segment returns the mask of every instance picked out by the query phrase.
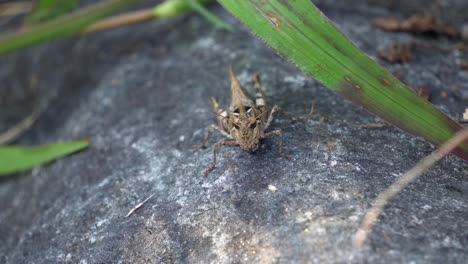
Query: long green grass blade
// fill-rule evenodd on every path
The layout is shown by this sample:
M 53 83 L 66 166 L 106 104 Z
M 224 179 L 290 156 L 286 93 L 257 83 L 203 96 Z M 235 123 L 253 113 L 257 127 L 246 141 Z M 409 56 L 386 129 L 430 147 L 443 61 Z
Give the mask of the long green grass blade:
M 2 34 L 0 37 L 0 54 L 12 51 L 16 49 L 32 45 L 41 42 L 69 35 L 77 32 L 91 23 L 99 19 L 129 5 L 138 0 L 108 0 L 79 10 L 68 15 L 64 15 L 53 20 L 29 27 L 24 31 Z
M 0 176 L 4 176 L 13 173 L 29 169 L 34 167 L 80 150 L 88 146 L 90 142 L 86 140 L 63 142 L 31 147 L 19 146 L 0 146 Z
M 422 99 L 383 68 L 374 62 L 351 43 L 309 0 L 296 0 L 292 1 L 276 0 L 250 0 L 244 1 L 218 0 L 221 4 L 271 47 L 306 73 L 310 74 L 329 88 L 361 106 L 392 124 L 416 135 L 420 136 L 437 145 L 441 144 L 454 136 L 456 132 L 463 128 L 429 103 Z M 468 143 L 466 141 L 453 152 L 468 161 Z
M 38 0 L 33 10 L 25 19 L 26 24 L 31 25 L 49 20 L 55 18 L 64 14 L 71 10 L 77 6 L 80 0 Z

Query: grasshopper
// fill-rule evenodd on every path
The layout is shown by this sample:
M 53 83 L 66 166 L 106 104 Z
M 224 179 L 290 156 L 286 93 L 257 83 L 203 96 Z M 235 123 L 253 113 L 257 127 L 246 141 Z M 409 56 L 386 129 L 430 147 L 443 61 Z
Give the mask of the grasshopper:
M 215 97 L 210 98 L 213 112 L 216 114 L 218 125 L 212 124 L 210 130 L 216 130 L 229 139 L 228 140 L 215 143 L 213 147 L 213 162 L 210 168 L 206 171 L 206 175 L 210 173 L 216 167 L 216 153 L 218 148 L 228 145 L 239 145 L 242 150 L 249 152 L 254 152 L 258 147 L 261 139 L 276 135 L 280 137 L 279 154 L 283 157 L 290 158 L 282 152 L 282 134 L 281 130 L 275 130 L 268 132 L 264 132 L 268 128 L 273 120 L 274 114 L 281 109 L 276 105 L 269 111 L 266 101 L 261 91 L 260 79 L 258 74 L 254 74 L 252 78 L 255 90 L 255 103 L 250 97 L 246 90 L 242 87 L 235 75 L 232 65 L 230 64 L 229 69 L 231 85 L 231 102 L 228 111 L 221 109 Z

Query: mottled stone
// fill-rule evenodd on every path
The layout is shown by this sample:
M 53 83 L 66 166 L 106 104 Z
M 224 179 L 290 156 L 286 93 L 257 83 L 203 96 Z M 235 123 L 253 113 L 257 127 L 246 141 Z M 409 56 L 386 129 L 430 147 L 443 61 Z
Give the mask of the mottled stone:
M 32 144 L 87 137 L 94 141 L 89 149 L 20 175 L 0 179 L 0 263 L 334 263 L 461 263 L 468 258 L 468 191 L 467 164 L 452 155 L 444 159 L 390 202 L 376 224 L 364 249 L 352 258 L 351 238 L 370 204 L 377 195 L 434 148 L 420 139 L 394 128 L 362 129 L 354 125 L 380 122 L 376 118 L 341 98 L 276 55 L 219 6 L 211 10 L 236 27 L 234 32 L 219 30 L 197 14 L 58 41 L 0 57 L 0 129 L 4 130 L 29 112 L 33 108 L 34 93 L 29 90 L 31 78 L 37 78 L 36 95 L 45 111 L 35 126 L 15 143 Z M 203 140 L 204 131 L 215 119 L 209 105 L 208 96 L 217 96 L 223 106 L 228 103 L 229 89 L 228 66 L 231 62 L 234 66 L 240 81 L 250 86 L 250 75 L 258 71 L 261 75 L 267 100 L 282 107 L 294 115 L 307 114 L 311 97 L 315 97 L 315 113 L 327 116 L 329 122 L 323 123 L 316 119 L 292 124 L 285 116 L 278 115 L 271 129 L 283 129 L 285 150 L 293 158 L 289 161 L 277 155 L 278 139 L 265 139 L 256 153 L 249 154 L 234 146 L 220 149 L 218 167 L 206 177 L 202 176 L 212 160 L 211 149 L 192 149 Z M 392 72 L 399 71 L 403 81 L 414 87 L 429 86 L 434 104 L 453 118 L 460 118 L 468 102 L 458 94 L 467 88 L 468 74 L 460 70 L 448 54 L 430 48 L 415 48 L 409 64 L 392 64 L 377 60 Z M 421 38 L 426 41 L 448 46 L 456 42 L 448 39 L 384 32 L 369 24 L 373 16 L 410 14 L 408 9 L 378 3 L 374 5 L 358 4 L 350 6 L 349 1 L 318 1 L 321 8 L 353 42 L 373 58 L 377 58 L 377 49 L 393 42 Z M 467 14 L 466 1 L 450 1 L 459 4 L 442 10 L 454 14 L 452 23 L 456 26 L 463 23 L 456 14 Z M 157 194 L 130 217 L 125 217 L 131 208 L 153 193 Z M 215 133 L 209 140 L 213 143 L 223 138 Z M 402 1 L 421 4 L 427 1 Z

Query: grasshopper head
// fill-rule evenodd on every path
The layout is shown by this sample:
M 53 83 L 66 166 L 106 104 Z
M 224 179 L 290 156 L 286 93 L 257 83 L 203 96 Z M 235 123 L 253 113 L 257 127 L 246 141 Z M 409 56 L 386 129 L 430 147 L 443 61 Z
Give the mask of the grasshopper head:
M 251 114 L 249 109 L 248 111 L 241 113 L 232 119 L 231 126 L 231 135 L 237 142 L 243 150 L 250 152 L 257 150 L 259 142 L 263 134 L 262 120 L 259 118 L 265 113 L 261 113 L 257 115 Z M 259 112 L 256 108 L 254 112 Z

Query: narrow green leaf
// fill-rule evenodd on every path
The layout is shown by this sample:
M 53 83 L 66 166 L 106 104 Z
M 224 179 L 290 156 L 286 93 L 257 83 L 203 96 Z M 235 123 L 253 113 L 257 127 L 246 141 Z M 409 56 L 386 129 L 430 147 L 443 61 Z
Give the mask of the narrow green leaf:
M 295 64 L 303 71 L 310 74 L 329 88 L 396 126 L 439 145 L 453 137 L 455 133 L 463 128 L 429 103 L 418 96 L 386 70 L 374 62 L 351 43 L 309 0 L 286 1 L 282 0 L 252 0 L 244 1 L 218 0 L 222 5 L 269 45 L 280 54 Z M 468 161 L 468 142 L 464 142 L 453 152 Z
M 88 140 L 81 140 L 79 141 L 75 141 L 55 143 L 44 145 L 31 147 L 19 146 L 0 146 L 0 176 L 2 176 L 32 168 L 41 164 L 49 162 L 53 160 L 80 150 L 87 147 L 90 143 Z
M 24 31 L 2 34 L 0 37 L 0 54 L 9 52 L 19 48 L 21 48 L 45 41 L 69 35 L 77 32 L 91 23 L 99 19 L 129 5 L 138 0 L 108 0 L 76 11 L 70 14 L 59 17 L 53 20 L 29 27 Z
M 217 26 L 225 29 L 231 31 L 233 30 L 232 26 L 219 18 L 212 13 L 210 12 L 202 5 L 201 1 L 197 0 L 185 0 L 190 7 L 197 12 L 203 16 L 209 21 L 215 25 Z
M 31 25 L 49 20 L 55 18 L 64 14 L 71 10 L 77 6 L 80 0 L 39 0 L 36 4 L 32 12 L 26 17 L 25 21 L 27 25 Z

